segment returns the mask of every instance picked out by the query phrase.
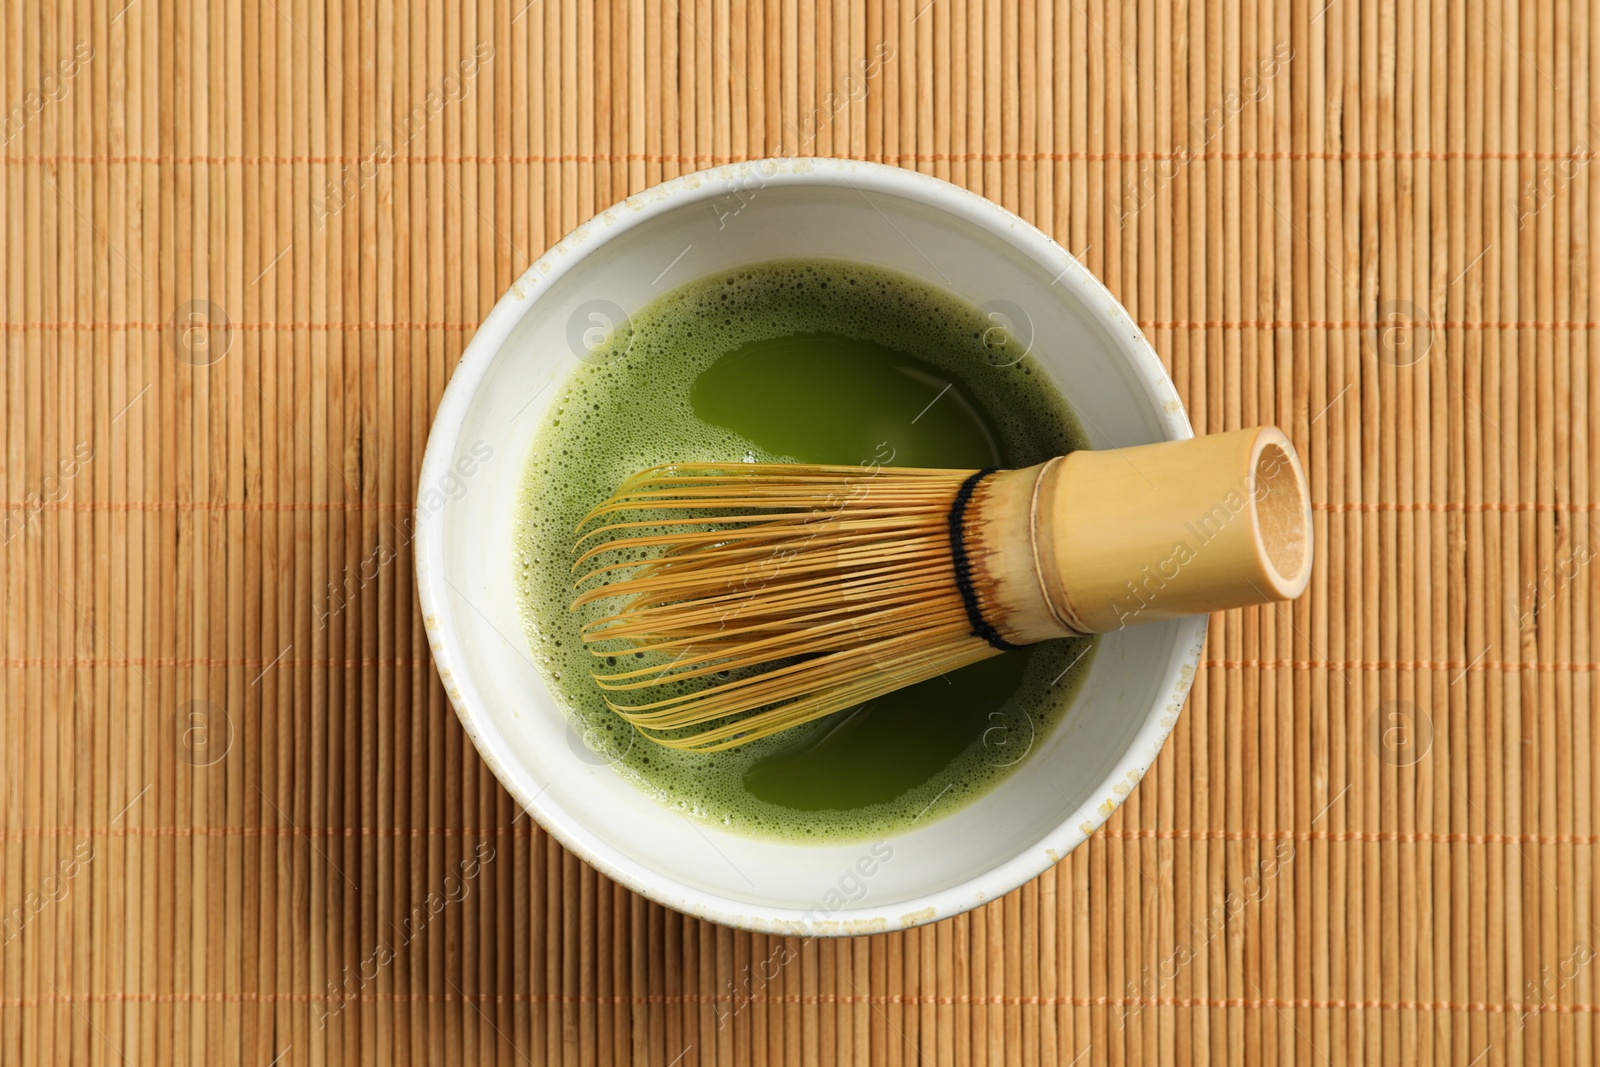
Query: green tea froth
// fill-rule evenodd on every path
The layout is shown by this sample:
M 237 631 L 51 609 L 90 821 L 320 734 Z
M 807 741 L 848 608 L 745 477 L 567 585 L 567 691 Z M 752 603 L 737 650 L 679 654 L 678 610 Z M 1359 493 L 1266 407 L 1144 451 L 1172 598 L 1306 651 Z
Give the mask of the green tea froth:
M 607 707 L 590 674 L 617 666 L 589 653 L 578 636 L 581 624 L 606 612 L 604 602 L 572 613 L 575 526 L 630 473 L 665 461 L 755 461 L 968 468 L 1027 466 L 1085 445 L 1069 407 L 1016 335 L 979 308 L 905 275 L 840 261 L 789 259 L 712 275 L 671 291 L 636 313 L 577 364 L 534 438 L 518 501 L 514 570 L 530 654 L 570 719 L 569 743 L 588 762 L 609 764 L 643 790 L 686 815 L 747 834 L 811 842 L 878 836 L 948 814 L 986 792 L 1030 755 L 1067 709 L 1092 656 L 1094 639 L 1057 641 L 1001 656 L 744 747 L 717 754 L 668 750 L 645 739 Z

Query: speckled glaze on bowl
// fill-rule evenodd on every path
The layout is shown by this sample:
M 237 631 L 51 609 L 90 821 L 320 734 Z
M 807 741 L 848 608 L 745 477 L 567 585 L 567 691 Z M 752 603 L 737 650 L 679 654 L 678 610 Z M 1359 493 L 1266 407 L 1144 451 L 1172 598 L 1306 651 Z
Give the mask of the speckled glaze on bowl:
M 1197 666 L 1206 626 L 1203 617 L 1148 625 L 1104 637 L 1069 715 L 1049 734 L 1025 739 L 1029 758 L 993 791 L 961 809 L 941 813 L 937 799 L 911 828 L 880 841 L 806 845 L 742 837 L 654 800 L 589 751 L 569 726 L 527 653 L 512 576 L 514 503 L 532 438 L 594 325 L 605 326 L 679 284 L 709 273 L 780 257 L 834 257 L 893 268 L 1000 311 L 1075 409 L 1094 448 L 1118 447 L 1193 436 L 1178 398 L 1158 359 L 1124 309 L 1084 267 L 1042 232 L 990 201 L 927 175 L 870 163 L 819 158 L 746 162 L 684 176 L 636 194 L 581 226 L 535 262 L 499 301 L 467 347 L 436 414 L 421 470 L 415 543 L 419 596 L 436 665 L 461 722 L 487 764 L 519 803 L 566 847 L 612 879 L 680 912 L 743 928 L 802 936 L 855 934 L 907 928 L 949 917 L 1007 893 L 1041 873 L 1086 839 L 1135 787 L 1177 720 Z

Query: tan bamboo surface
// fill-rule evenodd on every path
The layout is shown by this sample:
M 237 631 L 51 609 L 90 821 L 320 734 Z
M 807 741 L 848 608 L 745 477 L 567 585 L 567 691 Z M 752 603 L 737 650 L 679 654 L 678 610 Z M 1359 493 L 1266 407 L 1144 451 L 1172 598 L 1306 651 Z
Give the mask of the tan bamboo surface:
M 1600 660 L 1596 339 L 1600 21 L 1584 0 L 1125 0 L 771 0 L 456 0 L 400 5 L 284 0 L 0 1 L 0 287 L 3 291 L 3 726 L 0 730 L 0 1064 L 775 1063 L 1585 1063 L 1597 1054 L 1596 667 Z M 776 152 L 851 156 L 920 169 L 983 193 L 1050 232 L 1109 285 L 1156 345 L 1201 432 L 1276 422 L 1297 442 L 1311 479 L 1318 551 L 1311 591 L 1291 608 L 1218 615 L 1189 704 L 1161 759 L 1100 833 L 1035 882 L 968 915 L 906 933 L 811 943 L 742 933 L 675 915 L 600 878 L 520 814 L 465 740 L 427 658 L 405 529 L 431 413 L 466 341 L 508 282 L 567 229 L 631 192 L 691 169 Z

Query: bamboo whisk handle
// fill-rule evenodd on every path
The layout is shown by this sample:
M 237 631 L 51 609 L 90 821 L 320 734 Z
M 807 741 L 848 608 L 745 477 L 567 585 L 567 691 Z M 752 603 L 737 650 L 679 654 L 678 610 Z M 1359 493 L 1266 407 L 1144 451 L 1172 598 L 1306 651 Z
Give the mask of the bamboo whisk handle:
M 1278 428 L 1268 426 L 1116 450 L 1078 451 L 1023 470 L 998 472 L 978 482 L 966 507 L 963 526 L 977 608 L 1004 641 L 1020 645 L 1068 635 L 1109 632 L 1139 623 L 1292 599 L 1304 592 L 1312 559 L 1311 506 L 1305 477 L 1291 442 Z

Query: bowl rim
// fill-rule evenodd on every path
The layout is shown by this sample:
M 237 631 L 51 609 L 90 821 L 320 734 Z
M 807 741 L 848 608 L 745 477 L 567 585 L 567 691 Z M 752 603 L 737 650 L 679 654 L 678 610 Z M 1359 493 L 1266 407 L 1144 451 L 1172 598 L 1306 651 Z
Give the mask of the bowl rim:
M 724 182 L 758 174 L 765 184 L 843 186 L 900 197 L 970 222 L 1043 266 L 1060 267 L 1056 278 L 1088 308 L 1097 309 L 1147 398 L 1167 441 L 1194 436 L 1176 389 L 1156 353 L 1121 304 L 1087 268 L 1048 235 L 999 204 L 929 174 L 867 161 L 793 156 L 732 163 L 682 175 L 636 193 L 581 224 L 536 259 L 498 300 L 464 349 L 435 412 L 419 472 L 414 532 L 417 593 L 433 661 L 460 723 L 486 764 L 519 805 L 562 845 L 610 879 L 658 903 L 688 915 L 752 931 L 805 937 L 846 935 L 907 929 L 954 916 L 1022 887 L 1080 845 L 1105 822 L 1151 766 L 1176 723 L 1198 667 L 1208 621 L 1203 615 L 1181 620 L 1174 655 L 1132 741 L 1090 796 L 1102 798 L 1064 815 L 1049 832 L 1008 859 L 957 884 L 894 903 L 874 904 L 870 899 L 822 921 L 799 909 L 736 900 L 671 878 L 592 836 L 581 821 L 553 801 L 499 750 L 499 728 L 477 708 L 484 704 L 462 657 L 442 560 L 447 506 L 427 511 L 420 506 L 422 494 L 446 472 L 455 456 L 465 418 L 491 364 L 520 320 L 537 304 L 538 289 L 548 288 L 594 249 L 669 211 L 726 194 Z

